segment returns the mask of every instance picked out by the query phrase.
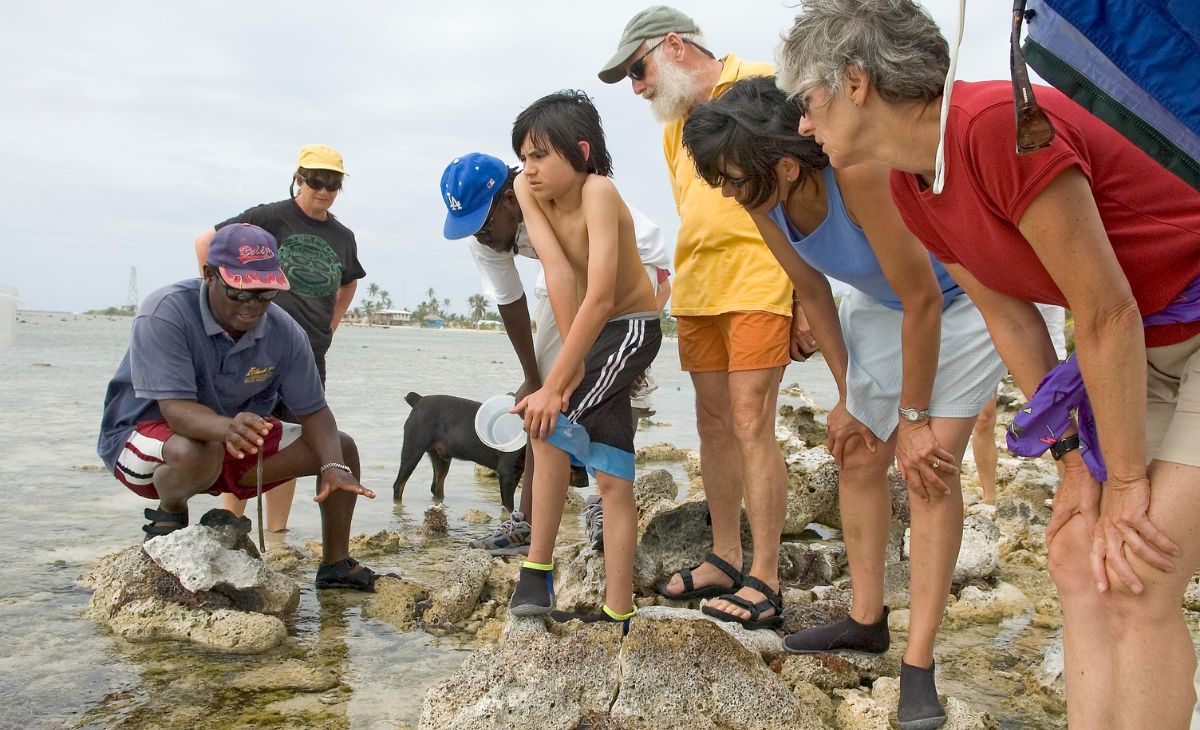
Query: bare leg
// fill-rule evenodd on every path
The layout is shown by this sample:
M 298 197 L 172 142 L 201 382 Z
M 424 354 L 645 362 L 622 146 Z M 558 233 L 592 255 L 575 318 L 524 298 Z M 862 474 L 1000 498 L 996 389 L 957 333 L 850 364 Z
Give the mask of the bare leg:
M 753 465 L 751 469 L 743 467 L 743 485 L 754 550 L 750 574 L 777 592 L 779 587 L 778 566 L 779 545 L 786 506 L 786 467 L 780 450 L 775 440 L 775 412 L 782 367 L 732 372 L 728 378 L 733 430 L 737 447 L 737 457 L 742 465 Z M 750 613 L 734 604 L 717 599 L 709 604 L 713 609 L 746 619 L 750 619 Z M 742 587 L 736 594 L 757 604 L 766 597 L 752 588 Z M 716 520 L 714 515 L 714 546 L 716 542 Z
M 713 553 L 740 570 L 743 560 L 740 535 L 740 521 L 743 496 L 743 480 L 742 457 L 733 431 L 728 372 L 691 373 L 696 396 L 695 403 L 704 487 L 712 523 Z M 695 588 L 715 585 L 731 586 L 729 577 L 714 566 L 704 563 L 692 572 Z M 676 573 L 666 587 L 666 593 L 675 594 L 684 591 L 683 580 Z
M 180 513 L 187 511 L 187 501 L 193 496 L 205 491 L 219 478 L 223 462 L 224 449 L 220 442 L 201 442 L 176 434 L 165 441 L 162 452 L 164 463 L 154 471 L 154 485 L 160 500 L 160 509 L 165 512 Z
M 631 482 L 602 472 L 596 472 L 598 490 L 603 500 L 605 516 L 603 527 L 604 534 L 605 602 L 609 609 L 618 614 L 628 614 L 633 608 L 632 582 L 633 564 L 637 538 L 637 517 Z
M 322 562 L 328 564 L 338 562 L 350 556 L 348 546 L 352 517 L 358 495 L 338 489 L 321 503 L 323 551 Z M 273 482 L 291 477 L 315 475 L 320 467 L 317 458 L 303 439 L 299 439 L 289 446 L 264 460 L 263 471 L 263 482 Z M 343 458 L 356 478 L 360 478 L 361 471 L 359 456 L 355 443 L 348 435 L 340 433 Z M 242 486 L 252 486 L 256 479 L 255 469 L 250 469 L 239 482 Z
M 946 604 L 962 537 L 963 507 L 959 474 L 949 475 L 942 471 L 941 476 L 952 492 L 948 495 L 935 493 L 926 499 L 910 492 L 911 526 L 910 561 L 911 574 L 910 589 L 910 621 L 908 643 L 903 661 L 913 667 L 928 668 L 933 665 L 933 647 Z M 960 466 L 975 420 L 970 418 L 932 418 L 930 426 L 939 445 L 952 453 Z
M 1113 588 L 1106 596 L 1115 651 L 1117 727 L 1127 729 L 1142 728 L 1187 729 L 1196 699 L 1192 680 L 1196 670 L 1196 656 L 1188 629 L 1180 609 L 1185 588 L 1200 562 L 1200 468 L 1168 462 L 1153 461 L 1149 469 L 1152 491 L 1149 518 L 1183 549 L 1183 556 L 1175 561 L 1176 569 L 1170 573 L 1159 572 L 1127 551 L 1130 562 L 1144 585 L 1143 594 L 1135 595 L 1122 588 L 1110 570 L 1109 579 Z
M 971 442 L 974 460 L 977 468 L 982 491 L 982 501 L 986 504 L 995 504 L 996 496 L 997 450 L 995 439 L 995 429 L 997 418 L 997 400 L 993 398 L 987 402 L 975 421 Z
M 1104 730 L 1115 728 L 1115 647 L 1109 639 L 1109 614 L 1092 578 L 1089 561 L 1092 542 L 1091 526 L 1078 515 L 1066 522 L 1048 546 L 1048 570 L 1056 586 L 1063 614 L 1065 666 L 1064 677 L 1066 688 L 1068 726 Z
M 286 530 L 296 486 L 296 480 L 291 480 L 272 489 L 265 494 L 265 529 L 270 532 L 281 532 Z M 220 496 L 221 507 L 230 511 L 239 516 L 243 516 L 249 500 L 240 500 L 232 494 L 225 493 Z
M 887 471 L 894 457 L 896 439 L 894 434 L 890 441 L 878 446 L 873 454 L 860 439 L 852 440 L 844 452 L 839 482 L 839 506 L 853 590 L 852 597 L 851 618 L 861 624 L 873 625 L 882 618 L 884 601 L 883 593 L 885 558 L 891 514 L 891 502 L 887 479 Z
M 534 449 L 531 444 L 526 450 L 519 509 L 523 513 L 526 522 L 532 525 L 533 515 L 533 489 L 535 470 L 535 462 Z
M 554 547 L 564 507 L 570 467 L 567 453 L 541 439 L 530 439 L 530 445 L 536 456 L 538 467 L 533 492 L 533 507 L 539 516 L 539 520 L 531 525 L 532 530 L 529 557 L 530 562 L 547 565 L 552 564 Z

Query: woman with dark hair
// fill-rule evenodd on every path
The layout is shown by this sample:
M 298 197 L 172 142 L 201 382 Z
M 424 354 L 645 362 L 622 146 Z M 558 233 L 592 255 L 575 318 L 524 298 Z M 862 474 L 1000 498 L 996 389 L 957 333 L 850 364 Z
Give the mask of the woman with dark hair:
M 933 643 L 945 605 L 958 552 L 963 512 L 958 469 L 977 415 L 1004 373 L 979 313 L 959 287 L 904 226 L 888 197 L 888 171 L 874 166 L 834 171 L 817 143 L 796 133 L 801 111 L 775 86 L 774 78 L 762 77 L 739 81 L 726 94 L 695 109 L 684 126 L 683 142 L 703 179 L 746 208 L 775 257 L 791 279 L 797 297 L 838 386 L 840 398 L 828 417 L 830 449 L 840 467 L 840 506 L 854 592 L 850 618 L 790 635 L 784 641 L 787 651 L 803 653 L 844 650 L 878 653 L 888 649 L 887 609 L 883 604 L 883 578 L 890 514 L 886 471 L 895 457 L 912 495 L 912 585 L 910 637 L 902 668 L 899 718 L 903 727 L 936 727 L 943 715 L 933 681 Z M 850 285 L 838 312 L 826 275 Z
M 1028 456 L 1050 448 L 1066 465 L 1046 534 L 1049 568 L 1063 608 L 1068 721 L 1072 728 L 1187 728 L 1194 700 L 1195 651 L 1180 607 L 1186 586 L 1200 562 L 1200 220 L 1200 194 L 1099 119 L 1050 87 L 1030 88 L 1014 51 L 1014 81 L 954 82 L 948 46 L 930 15 L 912 0 L 804 0 L 802 12 L 779 50 L 779 85 L 808 110 L 799 131 L 814 136 L 836 167 L 873 163 L 891 167 L 891 194 L 904 220 L 977 303 L 1013 376 L 1031 401 L 1028 414 L 1018 414 L 1008 442 Z M 1035 302 L 1066 306 L 1075 318 L 1076 357 L 1059 366 Z

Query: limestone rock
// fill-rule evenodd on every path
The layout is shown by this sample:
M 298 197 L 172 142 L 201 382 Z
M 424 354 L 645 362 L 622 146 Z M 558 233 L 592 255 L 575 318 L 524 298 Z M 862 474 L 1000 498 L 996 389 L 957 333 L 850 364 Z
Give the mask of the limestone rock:
M 601 610 L 604 598 L 605 565 L 602 553 L 595 551 L 586 542 L 577 542 L 557 548 L 554 552 L 554 571 L 555 605 L 560 610 L 585 613 L 595 613 Z
M 803 401 L 796 405 L 783 405 L 779 407 L 777 423 L 795 434 L 800 439 L 810 446 L 815 446 L 825 443 L 827 436 L 827 428 L 825 424 L 818 421 L 817 414 L 823 411 L 801 390 Z
M 417 617 L 417 603 L 427 598 L 427 592 L 424 587 L 392 576 L 384 575 L 376 579 L 375 590 L 362 606 L 362 615 L 367 618 L 374 618 L 389 622 L 402 632 L 414 629 Z
M 504 640 L 494 646 L 485 646 L 470 655 L 455 674 L 426 693 L 418 726 L 422 730 L 482 730 L 501 727 L 525 727 L 552 730 L 572 730 L 605 717 L 617 692 L 619 679 L 618 656 L 621 646 L 621 627 L 608 624 L 566 624 L 561 638 L 547 631 L 541 620 L 527 619 L 512 622 Z
M 721 621 L 696 610 L 663 606 L 650 606 L 639 609 L 637 616 L 639 620 L 668 621 L 707 621 L 732 637 L 748 650 L 759 655 L 763 659 L 768 661 L 782 654 L 783 649 L 780 637 L 776 632 L 768 630 L 749 630 L 736 623 Z
M 496 471 L 483 465 L 475 464 L 473 473 L 476 480 L 479 481 L 498 481 L 499 477 Z
M 673 477 L 667 470 L 660 469 L 638 476 L 633 486 L 635 500 L 639 514 L 643 513 L 649 507 L 658 501 L 674 502 L 678 495 L 678 488 Z
M 826 585 L 841 574 L 846 565 L 846 550 L 843 544 L 799 543 L 784 542 L 780 546 L 780 579 L 788 584 L 807 589 L 819 585 Z
M 169 603 L 157 598 L 142 598 L 127 604 L 109 620 L 108 625 L 116 634 L 133 641 L 171 640 L 192 642 L 205 648 L 228 653 L 255 654 L 269 650 L 287 639 L 285 624 L 278 617 L 256 613 L 225 609 L 210 611 L 189 608 L 176 603 Z
M 974 579 L 989 577 L 995 573 L 999 565 L 999 542 L 1001 534 L 995 522 L 984 514 L 969 515 L 964 521 L 961 546 L 954 571 L 953 579 L 955 583 L 962 584 Z
M 492 557 L 483 549 L 471 549 L 462 553 L 451 562 L 447 568 L 443 582 L 430 593 L 430 605 L 424 616 L 425 624 L 436 625 L 452 624 L 466 619 L 474 610 L 492 567 Z
M 477 525 L 490 523 L 492 518 L 489 514 L 477 509 L 470 509 L 464 513 L 462 518 L 464 523 L 471 525 Z
M 687 453 L 685 464 L 685 471 L 690 480 L 694 480 L 702 476 L 701 461 L 699 451 L 692 450 Z
M 520 560 L 508 561 L 501 557 L 493 558 L 491 568 L 480 596 L 481 600 L 494 600 L 506 606 L 511 597 L 519 578 Z
M 688 450 L 679 448 L 669 443 L 662 442 L 636 449 L 635 460 L 637 464 L 665 462 L 682 462 L 688 459 Z
M 634 563 L 634 592 L 651 593 L 656 585 L 669 579 L 670 575 L 680 569 L 700 563 L 712 548 L 711 527 L 707 524 L 708 510 L 706 501 L 696 500 L 674 504 L 658 503 L 661 508 L 653 508 L 640 518 L 642 527 Z M 742 522 L 742 539 L 745 563 L 749 564 L 752 548 L 748 525 L 743 515 Z
M 787 502 L 783 528 L 783 535 L 799 535 L 809 523 L 814 522 L 840 527 L 840 517 L 837 511 L 837 494 L 839 471 L 832 457 L 823 446 L 793 453 L 786 457 L 788 479 Z
M 827 692 L 837 689 L 858 687 L 861 683 L 859 671 L 845 658 L 834 653 L 787 655 L 783 657 L 778 667 L 779 674 L 784 681 L 793 686 L 799 683 L 807 683 L 812 684 Z
M 1043 659 L 1035 674 L 1039 692 L 1059 706 L 1065 706 L 1065 658 L 1062 643 L 1046 647 L 1043 651 Z
M 888 560 L 885 565 L 884 584 L 884 604 L 893 609 L 903 609 L 908 607 L 910 602 L 911 565 L 908 560 L 898 561 Z
M 997 730 L 998 726 L 987 714 L 975 710 L 965 703 L 953 697 L 942 697 L 942 702 L 947 718 L 944 727 L 953 730 Z M 897 708 L 899 695 L 899 679 L 890 676 L 880 678 L 873 683 L 870 695 L 870 702 L 887 715 L 894 716 Z
M 763 728 L 819 727 L 822 722 L 819 709 L 805 704 L 754 654 L 713 623 L 699 620 L 682 621 L 665 618 L 643 617 L 633 623 L 620 655 L 620 685 L 609 715 L 614 726 L 633 729 L 670 727 Z
M 844 689 L 834 692 L 843 698 L 836 710 L 834 717 L 834 725 L 837 730 L 890 730 L 889 713 L 887 709 L 873 701 L 870 696 L 860 690 L 854 689 Z
M 157 565 L 178 578 L 182 588 L 193 593 L 212 591 L 226 595 L 236 607 L 246 610 L 279 615 L 294 610 L 299 603 L 299 588 L 293 580 L 268 568 L 261 558 L 239 549 L 231 549 L 227 545 L 232 542 L 240 542 L 246 533 L 236 533 L 236 527 L 211 528 L 202 523 L 147 541 L 142 547 Z
M 1183 602 L 1184 607 L 1192 611 L 1200 611 L 1200 580 L 1195 575 L 1186 587 Z
M 966 587 L 959 593 L 958 600 L 947 607 L 943 628 L 957 628 L 972 624 L 997 623 L 1006 617 L 1018 614 L 1031 608 L 1031 602 L 1019 588 L 1008 583 L 1000 582 L 991 590 L 984 590 L 974 585 Z
M 444 506 L 440 504 L 433 504 L 424 512 L 424 520 L 420 528 L 420 532 L 425 535 L 443 535 L 447 533 L 448 529 L 448 520 Z

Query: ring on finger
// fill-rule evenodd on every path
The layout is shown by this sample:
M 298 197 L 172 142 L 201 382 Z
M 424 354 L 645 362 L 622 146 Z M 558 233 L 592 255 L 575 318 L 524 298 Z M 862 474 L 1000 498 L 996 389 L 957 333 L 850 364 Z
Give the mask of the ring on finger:
M 936 470 L 937 469 L 938 469 L 941 463 L 940 459 L 939 459 L 935 457 L 931 463 L 931 467 Z

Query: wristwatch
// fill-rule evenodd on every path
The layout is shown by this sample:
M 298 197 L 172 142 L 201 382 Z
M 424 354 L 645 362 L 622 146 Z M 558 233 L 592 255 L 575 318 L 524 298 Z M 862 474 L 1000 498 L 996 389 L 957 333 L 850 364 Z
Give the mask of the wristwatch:
M 1069 452 L 1080 448 L 1080 439 L 1078 435 L 1065 437 L 1057 441 L 1051 445 L 1050 450 L 1051 455 L 1056 461 L 1060 460 Z
M 929 419 L 929 409 L 923 409 L 907 408 L 902 406 L 898 408 L 899 417 L 903 420 L 910 423 L 918 423 L 923 422 Z

